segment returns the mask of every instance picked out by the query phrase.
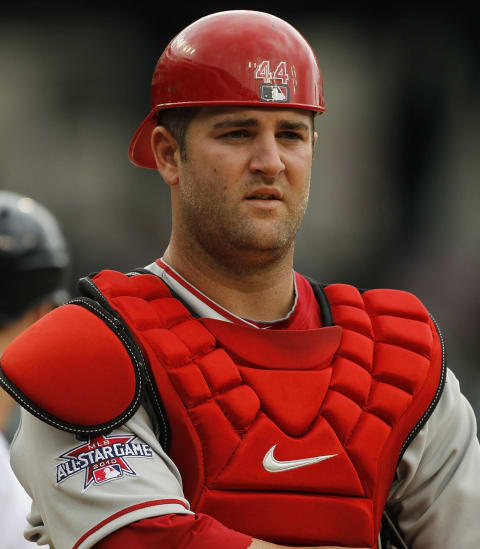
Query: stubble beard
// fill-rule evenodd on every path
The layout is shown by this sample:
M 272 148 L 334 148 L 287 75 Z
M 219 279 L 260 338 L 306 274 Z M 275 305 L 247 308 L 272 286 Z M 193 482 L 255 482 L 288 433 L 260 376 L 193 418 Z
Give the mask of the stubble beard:
M 266 267 L 281 260 L 292 250 L 295 238 L 308 204 L 308 189 L 302 200 L 293 210 L 289 208 L 288 213 L 273 220 L 268 218 L 267 212 L 262 216 L 246 216 L 241 201 L 232 206 L 228 206 L 226 193 L 221 192 L 224 187 L 220 182 L 204 181 L 191 185 L 187 177 L 180 189 L 180 198 L 182 202 L 182 233 L 189 243 L 193 254 L 198 249 L 207 254 L 213 261 L 235 269 L 238 273 Z M 209 187 L 213 190 L 209 196 L 205 193 L 199 193 L 196 189 Z

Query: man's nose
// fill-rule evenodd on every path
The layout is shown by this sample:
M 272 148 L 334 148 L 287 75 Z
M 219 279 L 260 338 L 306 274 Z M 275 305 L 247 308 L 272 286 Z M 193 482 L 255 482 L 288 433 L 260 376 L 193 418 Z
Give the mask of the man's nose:
M 269 177 L 273 177 L 276 176 L 285 170 L 285 165 L 281 157 L 278 144 L 273 136 L 259 139 L 253 145 L 252 157 L 249 166 L 251 173 L 261 173 Z

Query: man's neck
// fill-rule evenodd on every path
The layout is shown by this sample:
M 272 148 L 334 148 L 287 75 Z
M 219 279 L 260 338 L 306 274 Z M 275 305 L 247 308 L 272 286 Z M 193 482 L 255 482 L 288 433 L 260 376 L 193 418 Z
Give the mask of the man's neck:
M 199 254 L 178 253 L 174 246 L 169 245 L 163 257 L 165 262 L 198 289 L 214 301 L 232 313 L 240 317 L 260 321 L 273 321 L 286 316 L 291 309 L 294 299 L 293 250 L 278 260 L 264 264 L 260 267 L 247 264 L 227 264 Z

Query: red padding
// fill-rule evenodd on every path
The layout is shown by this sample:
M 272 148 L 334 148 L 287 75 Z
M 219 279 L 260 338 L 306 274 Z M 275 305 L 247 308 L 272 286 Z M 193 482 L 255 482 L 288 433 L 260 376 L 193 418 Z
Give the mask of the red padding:
M 264 368 L 281 369 L 302 369 L 307 370 L 329 365 L 333 356 L 339 347 L 342 336 L 342 328 L 335 326 L 309 330 L 263 330 L 207 318 L 203 318 L 199 320 L 212 333 L 219 344 L 238 357 L 245 361 Z
M 135 391 L 135 375 L 130 356 L 118 337 L 94 314 L 77 305 L 66 305 L 56 309 L 38 321 L 18 337 L 8 346 L 1 359 L 3 373 L 13 384 L 42 410 L 66 422 L 78 425 L 94 425 L 110 421 L 124 411 L 131 404 Z
M 134 522 L 114 532 L 92 547 L 95 549 L 117 549 L 121 548 L 138 549 L 245 549 L 250 546 L 252 538 L 228 528 L 209 516 L 201 514 L 193 515 L 178 515 L 170 514 Z

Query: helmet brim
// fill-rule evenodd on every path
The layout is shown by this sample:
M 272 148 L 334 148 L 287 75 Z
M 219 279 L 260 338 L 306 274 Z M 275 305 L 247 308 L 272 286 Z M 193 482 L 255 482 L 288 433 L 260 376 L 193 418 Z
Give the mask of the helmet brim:
M 316 115 L 324 113 L 326 109 L 322 106 L 315 105 L 295 104 L 290 103 L 286 104 L 245 101 L 196 101 L 192 102 L 172 103 L 155 106 L 139 126 L 131 140 L 128 154 L 130 160 L 135 166 L 152 169 L 157 169 L 156 163 L 151 144 L 151 136 L 154 129 L 157 125 L 157 121 L 156 117 L 158 112 L 167 108 L 190 107 L 211 107 L 215 106 L 222 107 L 235 106 L 253 108 L 280 108 L 297 109 L 311 111 Z

